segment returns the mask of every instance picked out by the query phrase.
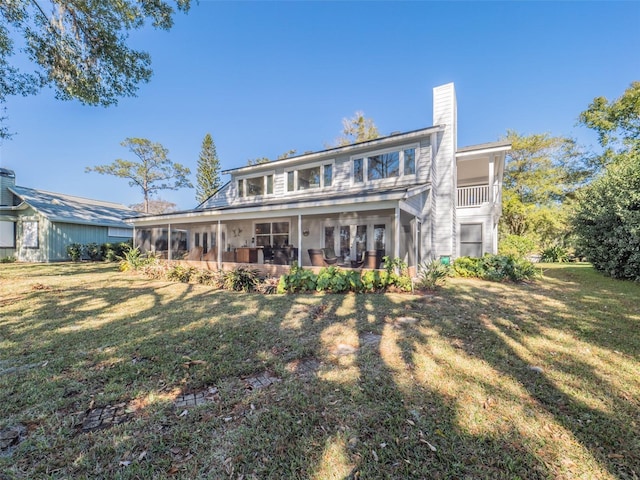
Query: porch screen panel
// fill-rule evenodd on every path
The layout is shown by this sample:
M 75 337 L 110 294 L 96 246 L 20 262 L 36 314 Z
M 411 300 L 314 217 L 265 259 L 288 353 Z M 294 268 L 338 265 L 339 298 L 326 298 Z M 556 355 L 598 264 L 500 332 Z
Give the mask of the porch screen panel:
M 481 257 L 482 255 L 482 224 L 460 224 L 460 256 Z
M 386 229 L 384 224 L 374 225 L 374 248 L 377 250 L 386 250 Z
M 366 251 L 367 241 L 367 225 L 358 225 L 356 228 L 355 251 L 356 258 L 361 258 L 362 252 Z
M 340 256 L 344 257 L 350 255 L 351 245 L 351 230 L 350 226 L 340 226 Z
M 335 249 L 335 227 L 333 226 L 326 226 L 324 229 L 324 247 L 326 248 L 330 248 Z

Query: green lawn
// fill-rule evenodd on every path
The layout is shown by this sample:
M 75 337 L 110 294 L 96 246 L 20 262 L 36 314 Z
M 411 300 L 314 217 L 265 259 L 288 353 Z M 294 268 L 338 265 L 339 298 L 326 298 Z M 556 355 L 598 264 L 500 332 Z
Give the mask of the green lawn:
M 0 479 L 81 478 L 310 478 L 315 479 L 486 478 L 533 479 L 537 478 L 638 479 L 640 470 L 640 285 L 603 278 L 587 265 L 545 265 L 543 280 L 530 284 L 514 285 L 455 278 L 437 293 L 422 295 L 258 295 L 215 291 L 202 285 L 174 284 L 117 272 L 113 264 L 4 265 L 0 265 L 0 443 Z M 117 425 L 94 430 L 88 420 L 101 409 L 123 415 Z M 206 403 L 193 408 L 180 405 L 186 394 L 205 396 Z M 255 376 L 270 384 L 260 389 Z

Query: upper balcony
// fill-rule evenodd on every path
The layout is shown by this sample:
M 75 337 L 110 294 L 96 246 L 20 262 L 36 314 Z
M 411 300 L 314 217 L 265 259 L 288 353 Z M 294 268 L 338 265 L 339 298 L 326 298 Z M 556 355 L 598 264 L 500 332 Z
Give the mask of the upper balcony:
M 475 186 L 457 187 L 457 207 L 478 207 L 488 203 L 491 201 L 490 196 L 490 190 L 489 185 L 477 185 Z

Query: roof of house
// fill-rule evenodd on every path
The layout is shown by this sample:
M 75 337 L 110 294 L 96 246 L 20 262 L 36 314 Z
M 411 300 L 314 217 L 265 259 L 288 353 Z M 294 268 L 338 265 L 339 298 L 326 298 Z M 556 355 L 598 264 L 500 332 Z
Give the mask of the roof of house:
M 501 151 L 510 150 L 512 144 L 508 141 L 498 141 L 492 142 L 467 146 L 459 148 L 456 152 L 457 155 L 462 154 L 483 151 Z
M 132 228 L 130 224 L 125 223 L 124 219 L 138 215 L 138 213 L 123 205 L 115 203 L 89 199 L 63 194 L 50 192 L 19 186 L 12 186 L 8 189 L 26 204 L 30 206 L 53 222 L 58 222 L 102 226 L 107 226 L 127 228 Z
M 310 152 L 254 165 L 249 165 L 225 170 L 220 173 L 225 174 L 237 173 L 264 168 L 272 168 L 274 164 L 283 165 L 281 164 L 295 163 L 301 161 L 307 161 L 319 156 L 324 156 L 330 153 L 345 153 L 357 150 L 366 147 L 374 147 L 379 144 L 383 144 L 397 140 L 399 141 L 409 138 L 415 138 L 436 132 L 444 129 L 444 125 L 436 125 L 428 127 L 404 132 L 395 132 L 389 135 L 342 146 L 332 147 L 323 150 Z

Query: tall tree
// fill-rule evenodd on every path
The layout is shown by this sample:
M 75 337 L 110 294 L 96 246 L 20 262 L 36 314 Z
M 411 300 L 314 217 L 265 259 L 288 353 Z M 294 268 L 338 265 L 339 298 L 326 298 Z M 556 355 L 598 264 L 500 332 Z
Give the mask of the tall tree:
M 603 166 L 602 175 L 579 193 L 573 224 L 581 253 L 599 270 L 613 277 L 640 281 L 640 82 L 633 82 L 620 98 L 610 102 L 605 97 L 597 97 L 579 117 L 582 124 L 597 131 L 603 152 L 594 156 L 596 163 Z
M 596 97 L 586 110 L 579 115 L 579 123 L 593 130 L 598 134 L 598 141 L 604 150 L 602 154 L 594 157 L 599 165 L 607 165 L 616 153 L 636 151 L 640 150 L 640 81 L 634 81 L 625 91 L 622 96 L 615 100 L 609 101 L 604 97 Z
M 137 187 L 142 191 L 144 200 L 144 213 L 150 213 L 150 199 L 157 192 L 163 190 L 176 190 L 182 188 L 194 188 L 189 180 L 190 170 L 182 165 L 171 161 L 168 157 L 168 150 L 159 143 L 155 143 L 143 138 L 127 138 L 120 144 L 138 157 L 140 161 L 134 161 L 119 159 L 110 164 L 88 167 L 84 171 L 114 176 L 129 180 L 129 186 Z
M 164 1 L 112 0 L 89 1 L 69 0 L 49 0 L 45 2 L 34 0 L 3 0 L 0 4 L 0 105 L 9 95 L 34 93 L 41 87 L 47 84 L 55 88 L 57 98 L 65 100 L 78 99 L 84 104 L 108 106 L 117 103 L 119 97 L 134 95 L 140 83 L 148 82 L 152 74 L 150 57 L 148 53 L 130 48 L 127 44 L 129 31 L 141 28 L 148 20 L 156 28 L 167 30 L 173 26 L 174 6 L 179 10 L 188 11 L 191 0 Z M 35 71 L 25 73 L 9 62 L 15 53 L 13 37 L 22 37 L 26 56 L 35 63 Z M 0 130 L 0 138 L 8 136 L 6 127 Z
M 155 198 L 153 199 L 149 199 L 148 204 L 148 212 L 145 212 L 145 203 L 138 203 L 130 205 L 130 208 L 136 211 L 144 213 L 157 214 L 169 213 L 177 211 L 177 206 L 175 203 L 159 198 Z
M 343 126 L 341 136 L 337 139 L 336 144 L 338 146 L 343 146 L 377 138 L 380 136 L 379 132 L 373 120 L 365 116 L 364 112 L 360 111 L 357 111 L 352 118 L 343 118 L 342 122 Z
M 271 161 L 268 157 L 257 157 L 259 158 L 251 159 L 247 160 L 247 165 L 250 166 L 268 163 Z M 277 160 L 285 159 L 295 155 L 297 151 L 295 149 L 291 149 L 277 156 Z
M 196 189 L 196 199 L 199 203 L 203 202 L 219 189 L 221 185 L 220 172 L 220 164 L 217 154 L 216 147 L 211 135 L 208 132 L 203 139 L 200 155 L 198 161 L 197 173 L 196 178 L 197 182 Z
M 573 139 L 545 134 L 522 135 L 514 131 L 508 131 L 506 138 L 513 146 L 507 157 L 504 175 L 503 212 L 500 223 L 501 236 L 514 235 L 529 237 L 542 249 L 562 242 L 569 232 L 568 219 L 568 207 L 576 189 L 583 185 L 593 172 L 588 167 L 580 150 Z

